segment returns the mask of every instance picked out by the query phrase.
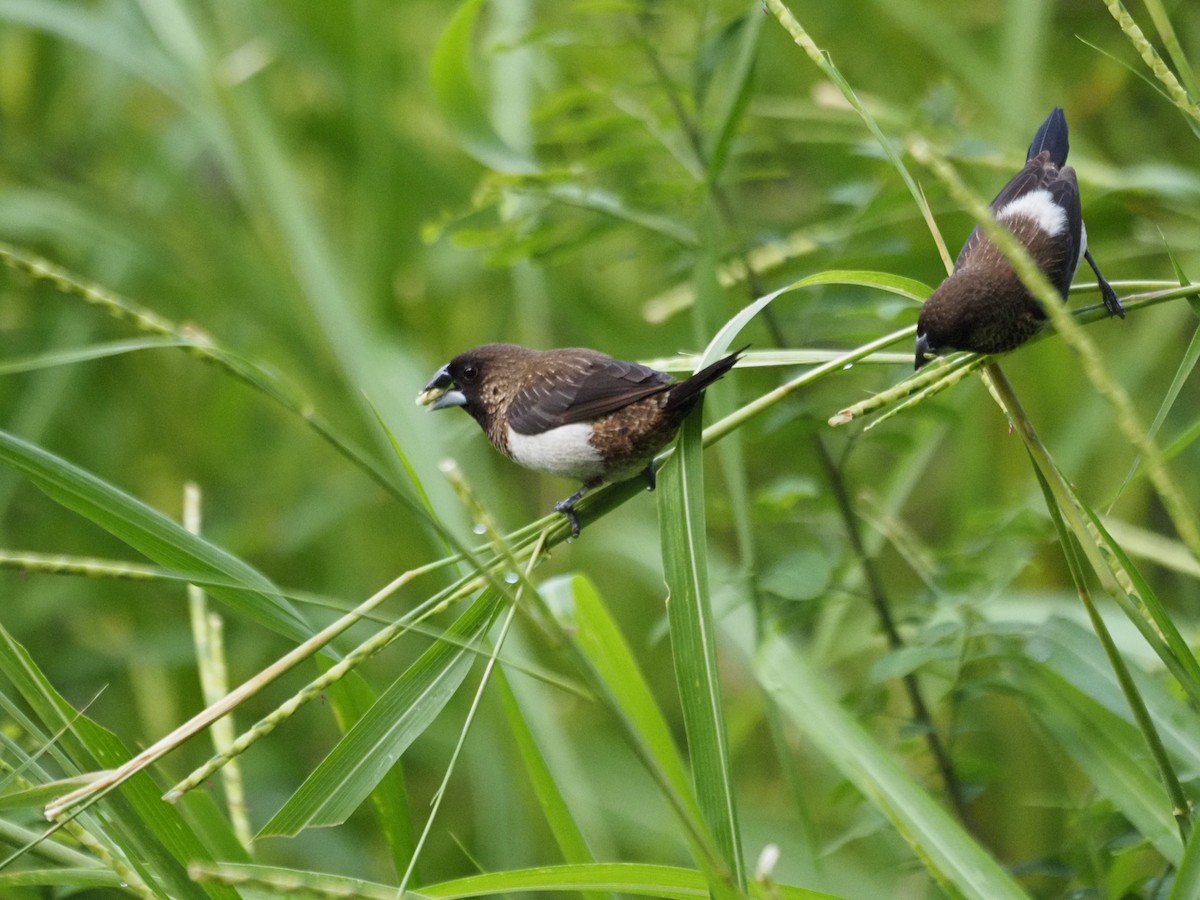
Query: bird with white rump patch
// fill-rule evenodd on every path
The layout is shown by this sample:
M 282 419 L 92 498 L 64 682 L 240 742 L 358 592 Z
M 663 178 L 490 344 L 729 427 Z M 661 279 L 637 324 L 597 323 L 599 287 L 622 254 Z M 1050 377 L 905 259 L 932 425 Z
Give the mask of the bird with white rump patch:
M 1015 349 L 1039 331 L 1047 316 L 1036 298 L 1030 294 L 1000 249 L 989 239 L 981 226 L 977 226 L 964 244 L 951 275 L 928 297 L 921 310 L 918 323 L 915 365 L 918 369 L 948 348 L 983 353 L 998 353 Z M 1056 107 L 1042 124 L 1028 149 L 1026 166 L 1011 179 L 991 204 L 991 213 L 1018 239 L 1064 299 L 1080 264 L 1085 258 L 1097 276 L 1100 293 L 1110 314 L 1124 318 L 1124 309 L 1114 290 L 1102 276 L 1087 247 L 1087 238 L 1082 219 L 1080 195 L 1075 169 L 1065 165 L 1069 148 L 1067 122 L 1062 108 Z

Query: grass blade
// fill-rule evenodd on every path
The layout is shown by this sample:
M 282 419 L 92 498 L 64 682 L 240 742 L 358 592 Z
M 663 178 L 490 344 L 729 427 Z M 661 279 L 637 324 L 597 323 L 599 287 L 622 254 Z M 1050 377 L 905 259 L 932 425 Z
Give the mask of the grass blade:
M 434 47 L 430 75 L 435 96 L 443 115 L 455 130 L 460 145 L 472 156 L 487 167 L 503 173 L 525 175 L 538 172 L 537 164 L 505 142 L 492 125 L 484 102 L 471 77 L 472 50 L 476 22 L 485 0 L 464 0 Z
M 716 647 L 715 622 L 708 582 L 700 409 L 695 411 L 684 421 L 675 455 L 676 461 L 660 475 L 660 525 L 664 570 L 669 591 L 668 612 L 673 658 L 688 739 L 692 775 L 701 809 L 716 837 L 734 883 L 744 888 L 746 881 L 732 780 L 732 767 L 726 731 Z
M 350 816 L 390 770 L 410 744 L 430 725 L 454 694 L 475 660 L 471 647 L 488 630 L 501 604 L 498 593 L 489 589 L 447 630 L 448 640 L 436 642 L 388 688 L 263 828 L 260 836 L 279 835 L 294 836 L 305 828 L 338 825 Z
M 191 342 L 180 339 L 143 338 L 102 343 L 84 347 L 61 350 L 8 360 L 0 365 L 0 376 L 111 357 L 145 349 L 191 346 Z
M 194 861 L 211 861 L 211 856 L 177 809 L 161 801 L 161 793 L 147 773 L 140 774 L 128 782 L 122 791 L 110 793 L 94 811 L 103 816 L 107 836 L 119 845 L 125 856 L 122 863 L 133 868 L 144 882 L 166 896 L 186 898 L 212 896 L 236 898 L 234 891 L 223 888 L 219 895 L 203 890 L 188 878 L 186 866 Z M 61 731 L 61 743 L 81 771 L 114 767 L 131 756 L 115 735 L 78 713 L 58 693 L 25 650 L 5 629 L 0 625 L 0 669 L 50 731 Z
M 1104 708 L 1046 668 L 1030 663 L 1019 667 L 1026 670 L 1018 678 L 1034 712 L 1047 730 L 1052 733 L 1072 757 L 1088 774 L 1089 783 L 1115 804 L 1141 834 L 1172 864 L 1179 865 L 1183 856 L 1183 845 L 1172 814 L 1172 803 L 1159 781 L 1147 772 L 1139 754 L 1131 751 L 1139 744 L 1136 728 Z
M 917 783 L 899 766 L 894 757 L 843 710 L 829 692 L 820 674 L 812 670 L 799 650 L 779 636 L 766 641 L 757 669 L 760 682 L 774 697 L 795 728 L 802 732 L 827 759 L 877 807 L 907 842 L 949 894 L 989 900 L 1028 896 L 995 859 Z
M 410 897 L 443 900 L 489 896 L 509 896 L 523 892 L 554 892 L 572 894 L 580 892 L 608 892 L 673 900 L 702 900 L 710 895 L 702 872 L 673 866 L 637 863 L 597 863 L 589 864 L 539 867 L 473 875 L 429 885 L 408 893 Z M 227 865 L 197 866 L 194 871 L 202 881 L 243 886 L 249 890 L 276 896 L 314 893 L 326 896 L 352 896 L 366 900 L 396 900 L 396 890 L 393 886 L 346 877 L 261 865 Z M 832 895 L 787 885 L 774 884 L 754 892 L 754 896 L 779 900 L 839 900 Z
M 710 184 L 718 183 L 729 157 L 731 147 L 752 95 L 755 67 L 764 18 L 759 3 L 754 3 L 743 17 L 735 23 L 737 34 L 737 51 L 731 85 L 714 131 L 715 137 L 707 154 L 707 176 Z
M 545 757 L 503 670 L 496 672 L 498 686 L 508 722 L 516 740 L 517 749 L 523 761 L 536 797 L 565 861 L 571 864 L 586 864 L 596 862 L 581 830 L 546 761 Z M 584 900 L 599 900 L 602 895 L 586 894 Z
M 587 684 L 620 724 L 631 747 L 641 761 L 680 820 L 695 857 L 708 874 L 710 884 L 722 885 L 721 857 L 715 840 L 703 816 L 685 765 L 674 742 L 671 729 L 657 703 L 630 648 L 591 582 L 581 575 L 549 582 L 540 589 L 575 652 L 576 662 L 585 675 Z
M 302 640 L 311 633 L 307 624 L 264 575 L 223 549 L 207 541 L 128 494 L 88 472 L 9 433 L 0 430 L 0 461 L 21 473 L 55 501 L 95 523 L 162 566 L 213 578 L 207 586 L 211 594 L 241 613 L 294 640 Z M 229 581 L 242 587 L 228 587 Z

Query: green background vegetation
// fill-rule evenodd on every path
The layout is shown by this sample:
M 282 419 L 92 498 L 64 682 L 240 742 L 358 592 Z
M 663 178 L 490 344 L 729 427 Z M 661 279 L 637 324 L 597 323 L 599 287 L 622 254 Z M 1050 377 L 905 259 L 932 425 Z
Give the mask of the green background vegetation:
M 1186 0 L 1129 7 L 1163 66 L 1153 73 L 1134 28 L 1099 0 L 751 2 L 262 2 L 0 0 L 0 499 L 0 834 L 15 857 L 0 872 L 3 897 L 86 896 L 254 896 L 340 889 L 391 897 L 399 884 L 440 897 L 536 890 L 734 896 L 1200 896 L 1200 842 L 1188 839 L 1200 757 L 1200 670 L 1192 653 L 1200 598 L 1200 477 L 1197 300 L 1178 294 L 1084 329 L 1033 343 L 983 370 L 880 421 L 879 411 L 833 430 L 828 418 L 910 376 L 911 331 L 868 361 L 813 368 L 915 323 L 921 297 L 946 274 L 920 196 L 953 257 L 974 222 L 970 201 L 990 198 L 1019 164 L 1032 133 L 1054 104 L 1066 107 L 1094 256 L 1122 295 L 1152 296 L 1200 272 L 1200 4 Z M 629 484 L 599 494 L 577 542 L 547 510 L 574 486 L 520 470 L 493 452 L 467 415 L 420 411 L 412 400 L 430 374 L 457 351 L 488 341 L 587 346 L 683 370 L 753 300 L 803 279 L 712 349 L 752 342 L 752 360 L 708 393 L 706 422 L 733 414 L 722 440 L 702 455 L 695 421 L 652 496 Z M 453 598 L 270 731 L 237 758 L 247 805 L 230 813 L 221 774 L 169 807 L 157 798 L 214 753 L 202 731 L 36 847 L 44 804 L 76 785 L 38 786 L 119 764 L 205 707 L 186 581 L 203 583 L 222 618 L 228 684 L 252 680 L 310 634 L 406 572 L 453 556 L 466 545 L 472 554 L 414 579 L 329 646 L 236 707 L 237 731 L 265 717 L 391 623 Z M 186 482 L 200 486 L 204 541 L 177 529 Z M 1071 308 L 1098 302 L 1084 269 Z M 807 372 L 812 378 L 775 403 L 762 398 Z M 779 859 L 762 879 L 755 868 L 769 844 Z M 450 769 L 426 842 L 414 850 Z M 549 556 L 529 568 L 543 528 Z M 1137 414 L 1123 420 L 1113 385 Z

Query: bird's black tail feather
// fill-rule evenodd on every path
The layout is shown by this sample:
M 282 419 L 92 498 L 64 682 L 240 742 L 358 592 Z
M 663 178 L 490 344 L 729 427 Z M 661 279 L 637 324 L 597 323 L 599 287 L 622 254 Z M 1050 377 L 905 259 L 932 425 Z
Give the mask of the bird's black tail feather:
M 1069 150 L 1068 129 L 1064 111 L 1061 107 L 1055 107 L 1037 131 L 1027 153 L 1027 160 L 1032 159 L 1043 151 L 1049 151 L 1051 159 L 1059 168 L 1065 165 Z
M 667 409 L 677 409 L 694 403 L 708 386 L 726 374 L 735 364 L 749 345 L 746 345 L 669 388 Z

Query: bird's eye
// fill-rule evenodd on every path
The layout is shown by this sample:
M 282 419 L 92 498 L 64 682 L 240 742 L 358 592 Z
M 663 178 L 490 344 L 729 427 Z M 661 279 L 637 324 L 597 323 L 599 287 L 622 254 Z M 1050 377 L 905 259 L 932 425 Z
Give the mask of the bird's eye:
M 479 370 L 477 366 L 472 364 L 467 364 L 462 369 L 461 374 L 462 380 L 469 383 L 474 382 L 479 378 Z

